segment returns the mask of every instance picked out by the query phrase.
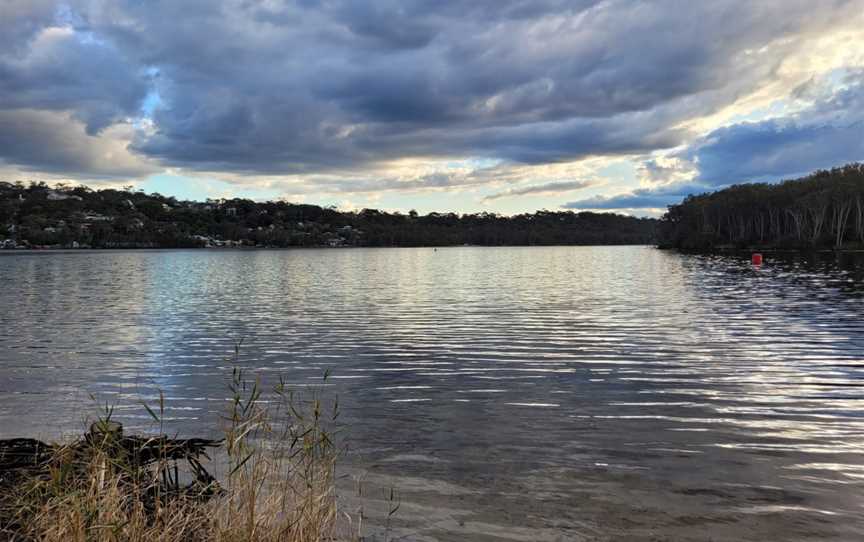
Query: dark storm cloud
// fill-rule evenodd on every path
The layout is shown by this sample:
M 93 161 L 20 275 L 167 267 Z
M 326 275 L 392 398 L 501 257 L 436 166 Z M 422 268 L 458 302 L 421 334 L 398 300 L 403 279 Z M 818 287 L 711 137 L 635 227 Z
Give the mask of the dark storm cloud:
M 677 203 L 689 194 L 703 193 L 710 190 L 703 185 L 688 183 L 679 184 L 659 187 L 638 189 L 628 193 L 610 196 L 597 196 L 566 203 L 561 207 L 568 209 L 640 209 L 663 208 L 672 203 Z
M 864 121 L 841 125 L 801 125 L 784 121 L 771 120 L 757 123 L 736 125 L 713 132 L 714 139 L 695 153 L 699 158 L 700 179 L 711 185 L 723 185 L 732 182 L 756 181 L 802 174 L 816 169 L 827 168 L 851 162 L 864 160 Z
M 0 9 L 0 99 L 0 109 L 67 112 L 85 125 L 89 137 L 140 112 L 148 94 L 160 97 L 149 124 L 135 136 L 131 149 L 166 165 L 247 174 L 312 173 L 371 167 L 380 161 L 408 157 L 473 157 L 532 164 L 567 161 L 587 156 L 638 153 L 680 145 L 692 135 L 675 128 L 683 121 L 718 110 L 773 76 L 780 61 L 797 45 L 788 37 L 823 33 L 857 13 L 855 1 L 832 0 L 816 10 L 804 0 L 688 2 L 474 0 L 349 1 L 159 0 L 70 0 L 64 3 L 13 1 Z M 15 154 L 0 148 L 0 156 L 12 164 L 45 146 L 45 133 L 19 127 Z
M 670 165 L 663 165 L 654 160 L 645 161 L 639 169 L 643 179 L 658 185 L 613 196 L 602 196 L 566 203 L 565 208 L 623 209 L 660 208 L 680 201 L 688 195 L 708 192 L 734 184 L 750 182 L 773 182 L 804 175 L 820 168 L 829 168 L 851 162 L 864 161 L 864 71 L 853 71 L 842 78 L 840 90 L 834 90 L 825 83 L 822 89 L 814 89 L 810 105 L 791 115 L 757 122 L 741 122 L 714 130 L 675 156 Z M 674 177 L 685 172 L 688 167 L 694 168 L 691 180 L 674 182 Z
M 43 33 L 33 41 L 25 54 L 0 57 L 0 93 L 3 109 L 31 109 L 69 111 L 87 126 L 87 133 L 91 135 L 127 117 L 136 115 L 148 89 L 147 78 L 138 67 L 129 63 L 119 51 L 107 44 L 96 42 L 93 37 L 77 35 L 70 30 L 57 29 Z
M 57 19 L 57 6 L 54 0 L 4 0 L 0 5 L 0 51 L 7 53 L 20 53 L 26 50 L 32 37 Z
M 846 87 L 822 99 L 818 99 L 812 106 L 791 117 L 736 124 L 715 130 L 693 146 L 687 153 L 693 159 L 698 160 L 699 181 L 708 185 L 723 185 L 748 181 L 773 180 L 807 173 L 820 168 L 828 168 L 850 162 L 864 160 L 864 72 L 855 72 L 846 77 Z
M 82 125 L 69 121 L 66 114 L 47 111 L 24 110 L 6 111 L 0 110 L 0 163 L 14 163 L 21 171 L 52 174 L 63 177 L 82 177 L 94 180 L 143 176 L 157 171 L 154 167 L 125 152 L 122 134 L 107 133 L 97 137 L 86 133 Z M 129 130 L 129 126 L 115 126 L 111 131 Z

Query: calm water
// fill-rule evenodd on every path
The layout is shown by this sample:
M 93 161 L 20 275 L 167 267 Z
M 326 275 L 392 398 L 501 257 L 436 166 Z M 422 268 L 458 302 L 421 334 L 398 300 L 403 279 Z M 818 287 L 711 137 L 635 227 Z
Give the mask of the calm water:
M 224 400 L 234 339 L 243 337 L 242 361 L 269 379 L 280 373 L 296 386 L 317 385 L 325 368 L 333 371 L 326 392 L 340 397 L 352 451 L 345 472 L 364 476 L 373 539 L 381 536 L 382 489 L 393 485 L 403 497 L 390 534 L 401 540 L 861 540 L 864 534 L 864 263 L 851 256 L 780 260 L 771 256 L 760 270 L 741 258 L 690 256 L 640 247 L 468 248 L 263 251 L 143 251 L 0 254 L 0 436 L 52 436 L 80 429 L 85 414 L 96 412 L 90 394 L 114 404 L 127 427 L 149 427 L 140 401 L 151 401 L 164 389 L 170 429 L 198 436 L 214 431 Z

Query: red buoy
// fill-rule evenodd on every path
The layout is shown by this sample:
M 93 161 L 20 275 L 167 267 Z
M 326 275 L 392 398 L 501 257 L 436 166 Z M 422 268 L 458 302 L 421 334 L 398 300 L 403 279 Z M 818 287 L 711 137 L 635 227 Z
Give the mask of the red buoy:
M 763 257 L 761 253 L 754 253 L 751 260 L 753 265 L 762 265 L 763 261 Z

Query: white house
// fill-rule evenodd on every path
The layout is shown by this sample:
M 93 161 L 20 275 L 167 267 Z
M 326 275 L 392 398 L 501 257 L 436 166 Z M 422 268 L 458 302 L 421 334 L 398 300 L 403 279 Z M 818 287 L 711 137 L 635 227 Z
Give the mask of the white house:
M 53 190 L 49 190 L 47 194 L 47 199 L 50 201 L 59 201 L 71 199 L 79 201 L 83 199 L 79 196 Z

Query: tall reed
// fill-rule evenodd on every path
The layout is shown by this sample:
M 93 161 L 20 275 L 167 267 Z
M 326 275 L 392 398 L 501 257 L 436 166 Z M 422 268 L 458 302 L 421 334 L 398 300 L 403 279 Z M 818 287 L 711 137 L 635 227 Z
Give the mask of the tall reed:
M 250 379 L 236 363 L 229 384 L 229 406 L 221 421 L 224 434 L 222 461 L 224 469 L 221 485 L 204 470 L 195 458 L 187 464 L 177 460 L 178 448 L 162 433 L 165 407 L 162 395 L 157 408 L 145 407 L 159 427 L 159 435 L 144 439 L 140 448 L 131 447 L 108 407 L 81 442 L 52 446 L 50 456 L 30 470 L 0 482 L 0 540 L 127 542 L 161 541 L 168 542 L 234 542 L 271 541 L 302 542 L 358 539 L 359 526 L 341 510 L 336 491 L 336 462 L 341 452 L 336 443 L 338 401 L 326 406 L 317 391 L 303 398 L 296 396 L 281 378 L 276 388 L 265 393 L 259 379 Z M 141 453 L 155 454 L 145 466 Z

